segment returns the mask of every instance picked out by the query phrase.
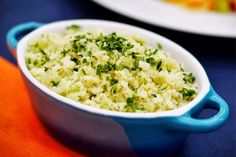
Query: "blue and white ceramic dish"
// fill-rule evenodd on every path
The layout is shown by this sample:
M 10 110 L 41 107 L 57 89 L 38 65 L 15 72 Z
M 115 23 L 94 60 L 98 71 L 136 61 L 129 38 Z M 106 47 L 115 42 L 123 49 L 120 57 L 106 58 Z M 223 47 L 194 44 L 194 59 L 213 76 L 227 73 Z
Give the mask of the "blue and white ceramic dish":
M 88 143 L 109 149 L 113 148 L 120 151 L 126 151 L 130 152 L 131 156 L 168 156 L 177 150 L 183 143 L 189 133 L 201 133 L 214 131 L 223 125 L 227 119 L 229 112 L 228 105 L 213 89 L 203 68 L 196 58 L 187 51 L 173 42 L 155 33 L 139 28 L 125 24 L 114 22 L 99 20 L 69 20 L 45 24 L 31 22 L 18 25 L 11 29 L 8 33 L 7 38 L 8 46 L 13 54 L 16 51 L 18 64 L 21 71 L 37 114 L 47 125 L 51 126 L 75 139 L 82 139 Z M 92 29 L 101 29 L 110 32 L 114 31 L 120 33 L 140 36 L 146 40 L 150 45 L 154 45 L 158 42 L 162 44 L 167 51 L 170 52 L 172 57 L 184 64 L 186 68 L 196 76 L 196 80 L 199 87 L 199 92 L 196 98 L 188 104 L 184 106 L 174 110 L 156 113 L 127 113 L 110 111 L 94 108 L 71 100 L 57 94 L 47 88 L 38 82 L 30 73 L 27 68 L 24 55 L 27 49 L 28 42 L 34 37 L 45 32 L 63 32 L 66 27 L 72 24 L 77 24 L 85 28 Z M 206 108 L 213 108 L 218 111 L 215 116 L 205 119 L 194 118 L 199 112 Z M 17 37 L 27 31 L 32 31 L 24 37 L 18 42 Z

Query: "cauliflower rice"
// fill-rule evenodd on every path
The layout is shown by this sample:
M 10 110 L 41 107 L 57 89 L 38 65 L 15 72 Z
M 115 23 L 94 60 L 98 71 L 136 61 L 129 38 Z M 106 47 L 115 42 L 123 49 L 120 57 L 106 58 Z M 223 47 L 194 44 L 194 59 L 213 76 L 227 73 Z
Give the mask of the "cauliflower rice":
M 115 32 L 111 33 L 106 33 L 102 31 L 94 31 L 83 29 L 76 25 L 72 25 L 67 27 L 63 34 L 55 33 L 46 33 L 36 38 L 29 43 L 27 52 L 25 55 L 27 66 L 32 75 L 41 83 L 53 91 L 65 97 L 81 103 L 87 105 L 102 109 L 123 112 L 156 112 L 172 110 L 182 106 L 186 104 L 196 97 L 198 90 L 193 74 L 184 70 L 183 65 L 179 64 L 175 59 L 171 58 L 169 53 L 164 50 L 160 44 L 155 47 L 150 47 L 146 42 L 141 39 L 136 37 L 119 34 Z

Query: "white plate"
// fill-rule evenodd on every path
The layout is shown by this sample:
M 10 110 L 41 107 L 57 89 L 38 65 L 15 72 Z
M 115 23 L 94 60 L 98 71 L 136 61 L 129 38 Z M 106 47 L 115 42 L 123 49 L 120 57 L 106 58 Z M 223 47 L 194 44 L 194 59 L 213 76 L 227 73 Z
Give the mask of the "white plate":
M 163 2 L 159 0 L 92 0 L 95 2 L 103 6 L 116 12 L 138 20 L 151 24 L 172 29 L 182 31 L 199 34 L 222 37 L 236 38 L 236 13 L 226 13 L 224 14 L 211 12 L 207 12 L 193 11 L 179 7 L 179 6 Z

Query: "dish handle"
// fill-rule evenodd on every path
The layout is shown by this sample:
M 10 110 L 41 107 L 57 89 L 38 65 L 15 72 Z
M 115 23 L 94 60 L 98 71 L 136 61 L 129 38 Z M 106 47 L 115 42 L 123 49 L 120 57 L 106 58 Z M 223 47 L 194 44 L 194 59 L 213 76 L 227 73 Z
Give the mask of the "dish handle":
M 36 22 L 26 22 L 28 23 L 23 23 L 15 26 L 8 31 L 7 36 L 7 44 L 8 48 L 13 56 L 16 58 L 16 48 L 18 43 L 18 39 L 17 38 L 25 33 L 32 31 L 43 25 L 42 23 Z
M 173 118 L 172 120 L 171 127 L 175 129 L 173 130 L 178 130 L 186 132 L 195 133 L 201 133 L 213 131 L 220 127 L 224 124 L 227 119 L 229 115 L 229 111 L 228 104 L 216 93 L 212 87 L 211 87 L 209 92 L 201 103 L 201 106 L 200 104 L 192 110 L 191 110 L 187 113 L 177 118 Z M 202 119 L 194 118 L 193 115 L 207 108 L 208 108 L 214 109 L 218 111 L 215 115 L 211 117 L 206 119 Z

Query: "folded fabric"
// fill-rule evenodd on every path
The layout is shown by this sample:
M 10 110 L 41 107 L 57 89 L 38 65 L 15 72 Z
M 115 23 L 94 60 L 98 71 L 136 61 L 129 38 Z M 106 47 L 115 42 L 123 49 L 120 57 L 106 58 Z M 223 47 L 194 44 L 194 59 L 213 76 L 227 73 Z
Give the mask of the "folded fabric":
M 17 67 L 13 65 L 1 57 L 0 58 L 0 118 L 0 156 L 3 157 L 40 157 L 79 157 L 84 156 L 70 149 L 59 142 L 51 136 L 40 122 L 33 111 L 31 103 L 19 71 Z

